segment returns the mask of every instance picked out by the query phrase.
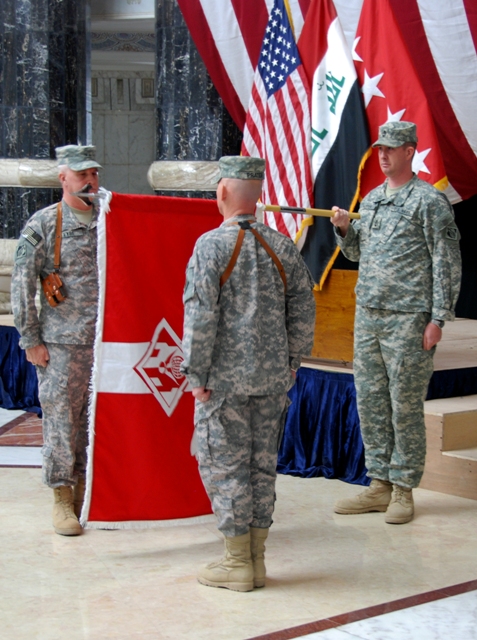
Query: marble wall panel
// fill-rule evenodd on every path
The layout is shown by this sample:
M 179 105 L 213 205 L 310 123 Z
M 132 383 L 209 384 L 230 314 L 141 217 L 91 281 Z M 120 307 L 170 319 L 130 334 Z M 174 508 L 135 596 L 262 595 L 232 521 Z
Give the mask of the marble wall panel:
M 155 195 L 147 180 L 147 175 L 150 164 L 131 164 L 128 169 L 129 187 L 128 193 L 131 193 L 147 195 Z
M 104 168 L 100 175 L 101 182 L 108 189 L 124 193 L 153 193 L 147 182 L 147 171 L 154 158 L 155 116 L 154 99 L 141 97 L 141 83 L 143 78 L 154 82 L 154 73 L 146 71 L 94 71 L 94 77 L 98 87 L 98 94 L 93 100 L 93 142 L 97 148 L 97 158 Z M 118 81 L 121 81 L 123 88 L 123 102 L 118 101 Z
M 128 165 L 128 114 L 115 114 L 114 117 L 105 118 L 105 163 L 108 165 Z
M 216 160 L 222 155 L 240 153 L 241 133 L 228 114 L 207 72 L 194 44 L 175 0 L 157 0 L 156 19 L 157 74 L 156 105 L 156 160 Z
M 59 201 L 61 197 L 61 190 L 57 189 L 34 189 L 12 188 L 0 188 L 0 237 L 5 238 L 18 238 L 23 227 L 26 221 L 34 212 L 47 206 L 53 202 Z
M 133 114 L 129 115 L 128 126 L 129 150 L 129 164 L 134 165 L 142 164 L 148 166 L 154 161 L 154 139 L 151 134 L 154 130 L 154 112 L 149 113 Z
M 17 112 L 17 117 L 16 122 L 18 130 L 17 147 L 17 157 L 31 157 L 32 125 L 32 111 L 30 108 L 18 107 Z
M 102 77 L 95 75 L 94 77 L 97 90 L 97 94 L 92 96 L 92 103 L 93 107 L 96 111 L 101 110 L 109 110 L 112 108 L 111 99 L 111 78 L 107 77 Z
M 50 142 L 49 138 L 50 124 L 50 111 L 46 108 L 34 108 L 32 111 L 32 132 L 30 152 L 30 156 L 37 158 L 50 158 Z
M 116 77 L 110 79 L 111 91 L 111 108 L 114 110 L 129 111 L 131 108 L 130 100 L 129 79 L 126 73 L 122 76 Z
M 118 164 L 112 165 L 105 164 L 103 169 L 100 174 L 100 182 L 106 189 L 120 193 L 130 193 L 129 188 L 129 164 Z
M 7 158 L 31 157 L 36 158 L 54 158 L 54 147 L 69 143 L 86 142 L 88 135 L 87 69 L 89 54 L 86 17 L 89 0 L 0 0 L 0 156 Z M 0 221 L 3 235 L 13 233 L 15 238 L 28 211 L 37 209 L 37 201 L 51 199 L 51 192 L 37 189 L 27 191 L 17 188 L 2 191 L 0 206 Z
M 49 51 L 49 72 L 50 76 L 49 93 L 50 107 L 53 109 L 59 109 L 63 107 L 65 94 L 65 81 L 64 66 L 63 62 L 65 58 L 65 34 L 62 32 L 55 31 L 49 33 L 49 39 L 48 43 Z
M 4 151 L 4 157 L 18 157 L 18 149 L 17 145 L 18 141 L 17 120 L 17 116 L 18 108 L 14 107 L 5 107 L 2 109 L 3 115 L 3 129 Z
M 129 82 L 130 92 L 130 103 L 132 111 L 150 111 L 154 109 L 155 101 L 155 97 L 142 97 L 142 77 L 138 77 L 136 78 L 131 78 Z M 154 78 L 152 78 L 152 79 L 154 83 Z
M 99 163 L 104 166 L 105 162 L 105 120 L 106 116 L 103 114 L 95 113 L 92 122 L 92 142 L 96 149 L 96 158 Z
M 5 31 L 11 28 L 15 25 L 15 0 L 2 0 L 1 7 L 1 16 L 2 20 L 0 22 L 0 34 Z

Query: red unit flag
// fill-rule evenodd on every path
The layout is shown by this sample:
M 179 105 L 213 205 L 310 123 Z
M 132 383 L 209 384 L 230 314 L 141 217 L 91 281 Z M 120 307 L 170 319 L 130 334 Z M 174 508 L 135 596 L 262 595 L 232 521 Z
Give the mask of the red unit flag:
M 201 482 L 196 459 L 192 452 L 194 401 L 179 367 L 182 360 L 181 341 L 183 318 L 182 294 L 185 280 L 185 269 L 197 238 L 222 222 L 215 201 L 113 194 L 109 213 L 102 214 L 98 228 L 98 258 L 100 282 L 100 301 L 93 376 L 86 502 L 81 516 L 92 528 L 122 528 L 201 517 L 211 513 L 210 502 Z

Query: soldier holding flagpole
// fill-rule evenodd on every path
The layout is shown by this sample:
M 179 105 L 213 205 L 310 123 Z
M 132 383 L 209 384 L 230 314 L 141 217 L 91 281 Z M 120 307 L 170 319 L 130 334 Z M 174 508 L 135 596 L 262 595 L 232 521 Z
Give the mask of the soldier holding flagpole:
M 412 163 L 417 143 L 416 125 L 411 122 L 387 122 L 380 127 L 378 140 L 372 145 L 377 148 L 381 170 L 388 179 L 363 199 L 360 208 L 360 219 L 350 223 L 348 212 L 335 206 L 333 219 L 338 245 L 349 259 L 360 262 L 357 286 L 354 346 L 354 373 L 361 430 L 365 448 L 365 460 L 371 485 L 357 496 L 340 500 L 335 504 L 335 512 L 342 514 L 356 514 L 377 511 L 385 512 L 385 522 L 392 524 L 408 523 L 414 516 L 412 489 L 418 486 L 424 470 L 426 443 L 423 404 L 433 369 L 433 356 L 445 322 L 453 319 L 460 286 L 461 266 L 458 231 L 451 206 L 445 195 L 413 174 Z

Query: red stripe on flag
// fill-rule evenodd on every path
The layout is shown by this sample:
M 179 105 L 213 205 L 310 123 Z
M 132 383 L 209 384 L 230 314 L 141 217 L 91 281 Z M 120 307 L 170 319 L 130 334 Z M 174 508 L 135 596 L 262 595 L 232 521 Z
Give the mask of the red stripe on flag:
M 252 89 L 252 95 L 247 118 L 247 128 L 244 134 L 242 153 L 245 155 L 253 155 L 249 138 L 253 143 L 257 149 L 260 157 L 264 156 L 263 142 L 264 138 L 261 133 L 256 123 L 261 123 L 263 131 L 263 124 L 265 120 L 265 110 L 266 106 L 264 104 L 255 82 Z
M 443 159 L 449 180 L 452 185 L 463 199 L 467 199 L 477 192 L 477 159 L 462 130 L 444 88 L 430 49 L 416 0 L 391 0 L 394 13 L 404 39 L 415 64 L 418 75 L 428 100 L 429 107 L 435 124 Z M 475 3 L 469 0 L 466 4 L 466 8 L 471 4 L 471 9 L 467 15 L 475 44 L 477 37 L 477 12 L 475 8 Z
M 310 86 L 316 69 L 326 53 L 328 48 L 328 30 L 331 23 L 337 16 L 336 10 L 332 2 L 313 2 L 306 16 L 306 18 L 298 43 L 298 47 L 303 66 Z
M 476 50 L 477 52 L 477 5 L 475 0 L 463 0 L 468 22 L 471 32 L 474 44 Z
M 306 18 L 310 3 L 311 0 L 299 0 L 299 3 L 303 16 Z
M 243 2 L 243 0 L 230 0 L 233 6 L 241 31 L 244 41 L 253 69 L 256 67 L 259 57 L 264 34 L 268 19 L 268 12 L 260 7 L 255 1 L 253 11 L 250 10 L 250 6 Z

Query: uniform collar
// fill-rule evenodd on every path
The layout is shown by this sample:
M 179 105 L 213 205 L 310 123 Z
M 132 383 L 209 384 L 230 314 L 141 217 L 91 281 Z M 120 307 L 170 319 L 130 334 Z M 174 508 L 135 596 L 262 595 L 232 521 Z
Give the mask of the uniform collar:
M 257 222 L 255 215 L 253 213 L 249 214 L 240 214 L 228 219 L 221 224 L 221 226 L 225 226 L 230 224 L 237 223 L 241 221 L 248 220 L 252 223 L 253 222 Z
M 388 183 L 388 179 L 378 188 L 379 190 L 375 201 L 386 204 L 391 203 L 396 206 L 403 206 L 414 188 L 416 184 L 419 179 L 415 173 L 410 181 L 398 192 L 388 197 L 386 195 L 386 188 Z
M 82 228 L 86 226 L 78 220 L 78 219 L 71 210 L 71 209 L 64 199 L 61 201 L 63 212 L 64 220 L 66 217 L 67 223 L 69 228 Z M 96 226 L 98 217 L 98 206 L 93 204 L 93 211 L 91 223 L 87 226 Z

